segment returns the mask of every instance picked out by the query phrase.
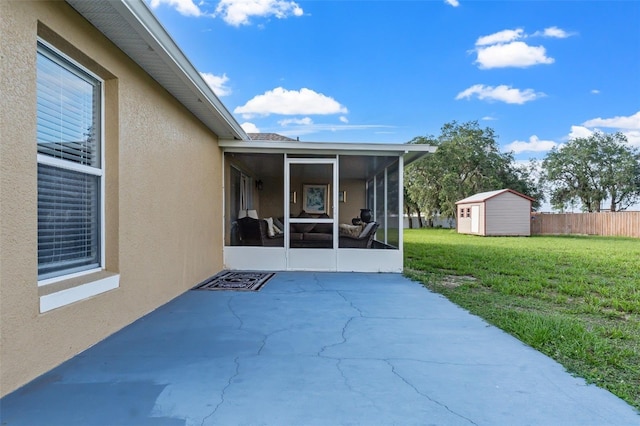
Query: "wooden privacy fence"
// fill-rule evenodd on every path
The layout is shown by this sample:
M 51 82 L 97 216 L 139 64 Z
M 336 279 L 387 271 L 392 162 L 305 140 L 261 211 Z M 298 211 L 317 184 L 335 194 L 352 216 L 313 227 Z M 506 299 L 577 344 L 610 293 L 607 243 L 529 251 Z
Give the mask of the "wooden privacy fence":
M 551 235 L 574 234 L 612 236 L 623 236 L 640 238 L 640 211 L 634 211 L 630 212 L 611 212 L 589 213 L 532 213 L 531 220 L 531 235 L 537 235 L 551 234 Z

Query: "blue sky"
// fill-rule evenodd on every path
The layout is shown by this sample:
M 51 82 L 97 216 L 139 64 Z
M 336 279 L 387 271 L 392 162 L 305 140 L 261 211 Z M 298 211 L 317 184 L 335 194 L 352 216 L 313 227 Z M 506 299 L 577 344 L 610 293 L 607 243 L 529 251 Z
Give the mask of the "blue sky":
M 514 152 L 517 160 L 542 159 L 549 149 L 574 137 L 589 135 L 591 131 L 624 132 L 632 145 L 640 147 L 640 1 L 507 1 L 437 0 L 391 1 L 183 0 L 147 0 L 155 14 L 246 131 L 279 133 L 305 141 L 404 143 L 417 136 L 438 135 L 442 125 L 453 120 L 461 122 L 474 120 L 495 130 L 502 150 Z

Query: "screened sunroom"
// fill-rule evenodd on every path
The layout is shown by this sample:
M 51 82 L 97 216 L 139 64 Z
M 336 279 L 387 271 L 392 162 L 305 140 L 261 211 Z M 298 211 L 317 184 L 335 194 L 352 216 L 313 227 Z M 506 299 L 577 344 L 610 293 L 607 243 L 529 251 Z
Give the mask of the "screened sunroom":
M 403 264 L 402 241 L 403 184 L 402 179 L 404 165 L 433 151 L 433 147 L 421 145 L 357 144 L 257 141 L 221 141 L 220 145 L 224 151 L 225 232 L 224 259 L 226 268 L 249 270 L 290 270 L 400 272 Z

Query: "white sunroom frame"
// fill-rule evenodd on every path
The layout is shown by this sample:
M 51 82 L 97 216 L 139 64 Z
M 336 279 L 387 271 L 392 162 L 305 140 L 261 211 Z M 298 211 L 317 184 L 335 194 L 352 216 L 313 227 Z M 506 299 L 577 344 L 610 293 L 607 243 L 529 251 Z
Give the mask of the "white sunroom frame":
M 288 222 L 285 226 L 285 247 L 236 246 L 224 245 L 224 265 L 226 269 L 278 271 L 289 270 L 356 272 L 403 272 L 403 232 L 402 220 L 399 220 L 398 249 L 388 250 L 366 250 L 366 256 L 363 256 L 363 249 L 338 248 L 338 221 L 335 213 L 332 217 L 334 241 L 334 249 L 288 249 Z M 284 194 L 289 194 L 289 164 L 310 162 L 333 163 L 334 182 L 339 182 L 339 159 L 341 155 L 376 156 L 398 157 L 399 190 L 397 211 L 401 214 L 403 210 L 403 176 L 404 166 L 435 151 L 435 147 L 427 145 L 345 143 L 332 143 L 285 141 L 253 141 L 220 140 L 219 145 L 225 153 L 268 154 L 281 154 L 285 158 L 283 173 L 285 177 Z M 323 250 L 330 250 L 335 258 L 332 262 L 322 261 L 327 256 L 318 256 Z M 333 184 L 331 188 L 333 200 L 338 198 L 338 185 Z M 285 199 L 284 204 L 285 217 L 287 221 L 289 217 L 289 202 Z M 325 155 L 332 158 L 315 159 L 300 157 L 305 155 L 312 156 Z M 228 219 L 224 217 L 222 226 L 228 226 Z M 387 187 L 385 168 L 385 192 Z M 386 241 L 387 230 L 384 228 Z M 288 156 L 295 155 L 295 159 Z

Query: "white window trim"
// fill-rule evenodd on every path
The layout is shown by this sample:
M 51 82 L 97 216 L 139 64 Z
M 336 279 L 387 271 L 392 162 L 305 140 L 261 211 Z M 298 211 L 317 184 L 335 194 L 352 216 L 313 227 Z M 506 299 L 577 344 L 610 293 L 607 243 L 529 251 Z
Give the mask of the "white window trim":
M 73 303 L 79 301 L 84 300 L 96 295 L 115 289 L 119 287 L 119 275 L 115 274 L 114 275 L 100 279 L 74 287 L 46 295 L 40 297 L 40 313 L 44 313 Z
M 37 154 L 37 160 L 38 164 L 43 164 L 53 166 L 57 168 L 80 172 L 80 173 L 92 175 L 102 177 L 104 173 L 101 169 L 94 167 L 71 162 L 52 157 L 47 155 L 41 154 Z
M 105 152 L 105 90 L 104 79 L 94 73 L 43 39 L 38 36 L 37 43 L 44 46 L 66 61 L 77 67 L 90 76 L 98 81 L 100 85 L 100 169 L 97 168 L 68 162 L 52 157 L 40 154 L 37 155 L 37 163 L 50 165 L 93 175 L 100 176 L 100 204 L 99 208 L 100 232 L 100 263 L 99 268 L 63 275 L 47 279 L 38 280 L 38 287 L 55 283 L 72 278 L 104 270 L 106 262 L 105 251 L 106 251 L 105 238 L 106 231 L 105 222 L 105 189 L 106 187 L 104 178 L 106 169 Z M 119 285 L 119 274 L 115 284 L 117 288 Z
M 40 280 L 38 282 L 38 286 L 45 286 L 51 284 L 57 283 L 65 280 L 79 277 L 92 274 L 103 271 L 103 268 L 94 268 L 85 270 L 56 277 Z

